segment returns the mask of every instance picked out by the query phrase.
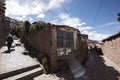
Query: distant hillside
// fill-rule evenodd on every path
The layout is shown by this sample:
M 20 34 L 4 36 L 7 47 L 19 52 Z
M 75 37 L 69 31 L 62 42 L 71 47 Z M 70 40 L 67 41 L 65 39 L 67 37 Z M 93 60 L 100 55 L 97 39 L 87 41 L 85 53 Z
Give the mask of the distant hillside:
M 88 44 L 97 44 L 98 42 L 99 41 L 93 40 L 88 39 Z

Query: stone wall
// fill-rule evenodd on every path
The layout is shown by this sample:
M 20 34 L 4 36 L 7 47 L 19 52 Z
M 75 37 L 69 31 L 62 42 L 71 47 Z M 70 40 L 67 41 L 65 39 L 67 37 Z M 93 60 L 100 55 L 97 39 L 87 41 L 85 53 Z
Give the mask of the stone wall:
M 74 49 L 73 53 L 76 55 L 77 53 L 77 56 L 76 57 L 80 60 L 78 61 L 83 62 L 86 56 L 87 52 L 87 38 L 86 38 L 82 35 L 77 35 L 81 33 L 76 29 L 66 26 L 62 25 L 45 25 L 47 26 L 43 26 L 41 29 L 34 32 L 31 32 L 31 31 L 26 34 L 27 33 L 23 32 L 24 41 L 29 45 L 30 45 L 38 51 L 39 51 L 38 55 L 41 54 L 48 56 L 50 60 L 50 68 L 51 70 L 49 71 L 53 72 L 57 71 L 60 66 L 58 66 L 58 61 L 57 46 L 57 31 L 61 30 L 63 31 L 70 32 L 74 33 Z M 21 32 L 20 33 L 21 35 Z M 80 57 L 77 57 L 78 56 Z
M 5 0 L 0 0 L 0 15 L 4 16 L 5 10 L 6 9 L 5 6 Z
M 115 35 L 110 37 L 111 38 L 106 38 L 108 39 L 104 40 L 104 42 L 101 46 L 102 48 L 103 54 L 114 62 L 118 65 L 120 66 L 120 33 L 119 33 Z
M 5 15 L 5 6 L 4 8 L 5 4 L 5 0 L 0 0 L 0 49 L 4 44 L 5 42 L 10 30 L 9 26 L 9 22 L 6 20 Z
M 50 56 L 51 48 L 51 43 L 50 45 L 51 37 L 51 31 L 45 28 L 44 29 L 38 32 L 34 33 L 30 33 L 27 35 L 25 35 L 25 40 L 29 42 L 27 43 L 30 43 L 34 48 L 38 50 L 42 53 L 46 54 L 46 55 Z
M 5 42 L 10 30 L 8 27 L 8 25 L 3 23 L 4 22 L 0 22 L 0 49 L 5 43 Z
M 56 53 L 55 50 L 57 49 L 53 46 L 55 46 L 55 41 L 52 41 L 56 39 L 51 39 L 55 37 L 53 36 L 52 38 L 52 33 L 53 35 L 57 33 L 55 33 L 55 29 L 53 30 L 49 27 L 44 26 L 44 28 L 43 29 L 38 31 L 39 32 L 33 32 L 32 34 L 32 32 L 24 36 L 26 42 L 29 44 L 38 51 L 39 51 L 38 57 L 39 56 L 41 56 L 46 55 L 50 60 L 48 61 L 52 61 L 50 63 L 51 70 L 49 71 L 53 71 L 53 72 L 57 70 L 57 66 L 56 68 L 57 64 L 57 57 L 55 56 L 58 55 Z M 54 55 L 55 54 L 56 54 L 56 55 Z

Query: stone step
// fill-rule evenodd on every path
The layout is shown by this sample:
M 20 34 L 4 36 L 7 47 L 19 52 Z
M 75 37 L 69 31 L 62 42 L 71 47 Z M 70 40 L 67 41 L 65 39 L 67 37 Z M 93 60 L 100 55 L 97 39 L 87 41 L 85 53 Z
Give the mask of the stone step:
M 36 77 L 32 80 L 66 80 L 64 79 L 59 77 L 55 74 L 43 74 L 41 75 Z
M 16 46 L 21 46 L 21 43 L 15 43 Z
M 21 46 L 21 43 L 19 39 L 18 40 L 14 40 L 15 46 Z
M 33 80 L 33 78 L 38 76 L 42 74 L 43 74 L 43 69 L 40 67 L 33 69 L 29 71 L 16 75 L 8 78 L 2 80 Z
M 18 40 L 18 38 L 14 36 L 13 38 L 14 40 Z
M 24 68 L 16 70 L 9 72 L 0 74 L 0 80 L 3 79 L 13 76 L 14 76 L 21 73 L 34 69 L 40 67 L 40 65 L 38 64 Z

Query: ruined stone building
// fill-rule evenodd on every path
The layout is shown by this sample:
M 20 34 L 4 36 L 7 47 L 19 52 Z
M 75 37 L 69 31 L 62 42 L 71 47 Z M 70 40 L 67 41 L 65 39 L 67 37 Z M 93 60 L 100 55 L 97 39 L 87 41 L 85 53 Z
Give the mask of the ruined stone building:
M 103 40 L 103 43 L 101 45 L 104 55 L 110 59 L 118 65 L 120 66 L 120 32 L 116 34 L 112 36 L 111 36 L 108 38 Z
M 5 8 L 6 10 L 5 5 L 5 0 L 0 0 L 0 48 L 4 45 L 6 38 L 10 30 L 9 27 L 8 23 L 10 23 L 6 20 L 5 15 Z
M 27 34 L 25 35 L 24 33 L 24 38 L 27 44 L 33 45 L 31 46 L 33 47 L 40 52 L 38 55 L 38 56 L 42 55 L 42 54 L 47 56 L 47 57 L 50 62 L 49 61 L 50 65 L 50 71 L 52 72 L 56 71 L 60 68 L 65 67 L 66 64 L 69 59 L 74 57 L 75 58 L 78 60 L 79 60 L 80 63 L 84 62 L 85 59 L 87 55 L 87 35 L 80 34 L 79 30 L 68 26 L 62 25 L 56 25 L 48 24 L 45 26 L 41 26 L 39 30 L 40 31 L 34 32 L 30 32 Z

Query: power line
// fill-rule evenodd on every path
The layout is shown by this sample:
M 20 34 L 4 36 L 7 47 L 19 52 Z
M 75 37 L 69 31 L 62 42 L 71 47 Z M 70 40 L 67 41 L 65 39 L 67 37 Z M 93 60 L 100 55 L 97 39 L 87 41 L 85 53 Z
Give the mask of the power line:
M 34 8 L 33 6 L 33 10 L 32 8 L 31 12 L 40 4 L 39 0 Z M 35 1 L 36 1 L 37 0 L 35 0 Z M 40 13 L 41 13 L 41 12 L 40 11 Z
M 96 21 L 101 8 L 102 4 L 103 4 L 103 0 L 101 0 L 101 1 L 96 14 L 92 24 L 92 26 L 94 26 Z
M 65 12 L 65 13 L 69 14 L 69 15 L 73 21 L 73 22 L 77 23 L 76 22 L 73 18 L 72 16 L 62 3 L 63 2 L 59 1 L 60 4 L 63 8 Z M 50 12 L 52 16 L 56 16 L 55 15 L 52 11 L 48 11 Z M 39 3 L 35 6 L 35 8 L 38 4 L 39 6 L 40 0 L 37 0 L 38 2 Z M 45 3 L 47 3 L 43 0 L 41 0 Z M 54 1 L 56 2 L 57 0 Z M 40 11 L 40 13 L 41 13 L 41 12 Z M 63 22 L 63 24 L 64 24 L 64 23 Z
M 63 8 L 66 13 L 69 14 L 70 18 L 74 21 L 73 22 L 77 23 L 76 22 L 73 18 L 72 16 L 62 3 L 60 0 L 59 1 L 59 2 Z M 64 23 L 63 22 L 63 24 L 64 24 Z
M 67 14 L 69 14 L 69 12 L 68 11 L 62 3 L 62 2 L 58 0 L 61 5 Z

